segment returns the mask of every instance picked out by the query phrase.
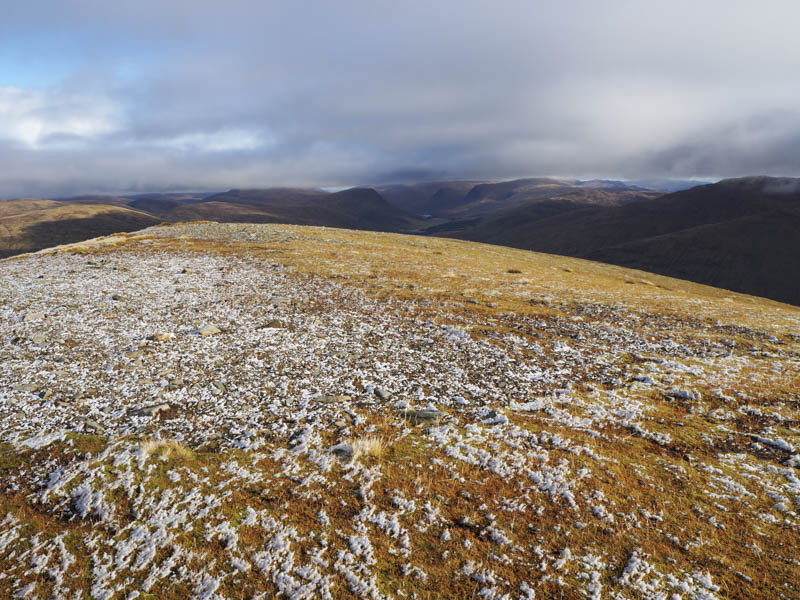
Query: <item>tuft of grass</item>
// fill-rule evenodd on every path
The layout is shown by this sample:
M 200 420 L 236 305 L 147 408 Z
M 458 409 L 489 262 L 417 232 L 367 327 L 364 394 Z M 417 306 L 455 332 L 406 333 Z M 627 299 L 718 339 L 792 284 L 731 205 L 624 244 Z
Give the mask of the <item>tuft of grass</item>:
M 378 459 L 384 456 L 387 446 L 385 438 L 378 436 L 372 435 L 362 437 L 355 440 L 351 443 L 352 453 L 352 460 L 356 460 L 361 457 L 368 456 Z
M 20 452 L 17 451 L 13 444 L 4 442 L 0 444 L 0 472 L 11 469 L 17 469 L 24 465 L 27 462 Z
M 194 456 L 193 451 L 176 440 L 146 440 L 141 443 L 140 447 L 145 454 L 149 456 L 154 455 L 165 459 L 178 458 L 185 460 L 191 460 Z

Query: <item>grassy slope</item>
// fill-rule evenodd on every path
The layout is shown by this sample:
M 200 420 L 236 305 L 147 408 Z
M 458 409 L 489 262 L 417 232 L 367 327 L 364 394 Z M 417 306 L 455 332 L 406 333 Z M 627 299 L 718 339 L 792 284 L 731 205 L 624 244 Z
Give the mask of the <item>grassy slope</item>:
M 118 206 L 98 204 L 64 204 L 60 202 L 35 200 L 0 201 L 0 256 L 6 256 L 79 241 L 111 233 L 132 231 L 158 223 L 160 220 L 146 213 Z
M 543 502 L 544 512 L 515 519 L 501 512 L 502 527 L 524 542 L 532 564 L 540 561 L 528 548 L 543 547 L 543 562 L 554 563 L 565 545 L 585 553 L 606 552 L 616 561 L 612 576 L 599 580 L 606 589 L 638 597 L 637 593 L 616 583 L 636 547 L 662 572 L 677 569 L 710 574 L 722 598 L 795 598 L 798 566 L 792 562 L 800 546 L 797 527 L 754 520 L 757 513 L 770 513 L 774 502 L 758 492 L 758 482 L 745 478 L 731 465 L 746 462 L 765 485 L 781 486 L 784 454 L 751 447 L 746 432 L 773 426 L 777 434 L 796 443 L 800 382 L 795 371 L 775 372 L 773 360 L 753 359 L 747 369 L 726 376 L 726 401 L 704 388 L 702 402 L 677 402 L 646 391 L 631 392 L 644 402 L 649 428 L 673 434 L 673 441 L 663 447 L 609 425 L 601 439 L 577 428 L 554 425 L 547 414 L 511 415 L 515 425 L 531 431 L 556 433 L 576 443 L 585 444 L 610 461 L 598 463 L 578 455 L 562 454 L 573 469 L 588 468 L 597 491 L 613 504 L 618 515 L 613 525 L 574 528 L 575 517 L 564 504 Z M 407 319 L 458 322 L 474 337 L 490 339 L 503 332 L 546 345 L 560 324 L 599 320 L 579 307 L 623 309 L 630 315 L 629 327 L 647 326 L 647 336 L 694 345 L 732 339 L 741 353 L 756 344 L 764 349 L 796 351 L 799 313 L 796 308 L 696 284 L 597 263 L 466 242 L 325 229 L 285 227 L 301 237 L 278 243 L 231 243 L 225 240 L 149 239 L 149 252 L 164 251 L 246 256 L 291 266 L 299 274 L 347 282 L 376 298 L 406 302 Z M 366 464 L 383 470 L 374 501 L 387 510 L 393 510 L 383 490 L 400 489 L 409 497 L 422 490 L 453 524 L 465 514 L 478 521 L 483 517 L 462 494 L 485 501 L 493 508 L 495 499 L 519 495 L 525 483 L 505 480 L 477 466 L 462 465 L 461 475 L 468 483 L 454 484 L 450 472 L 428 461 L 448 458 L 417 430 L 401 441 L 383 413 L 375 412 L 366 423 L 388 437 L 390 448 L 382 460 L 366 459 Z M 400 574 L 399 559 L 382 546 L 376 548 L 379 587 L 389 594 L 399 587 L 427 598 L 469 597 L 483 587 L 465 578 L 453 579 L 450 570 L 469 559 L 485 563 L 514 585 L 522 575 L 519 567 L 509 569 L 486 557 L 502 550 L 479 538 L 469 551 L 459 546 L 446 558 L 437 530 L 414 534 L 414 546 L 427 556 L 428 582 L 414 581 Z M 224 509 L 233 521 L 241 520 L 245 503 L 269 511 L 288 508 L 287 522 L 302 532 L 317 529 L 314 513 L 317 506 L 328 506 L 332 530 L 345 529 L 358 508 L 358 489 L 350 483 L 318 488 L 313 508 L 293 500 L 290 482 L 276 481 L 266 486 L 253 485 L 227 498 Z M 155 462 L 149 487 L 154 497 L 170 487 L 164 471 L 177 466 L 209 480 L 208 487 L 229 478 L 220 465 L 230 461 L 269 475 L 277 466 L 269 461 L 251 464 L 243 453 L 200 448 L 195 454 Z M 3 508 L 21 520 L 30 533 L 65 531 L 76 548 L 94 530 L 90 521 L 67 522 L 18 493 L 3 496 Z M 46 455 L 63 453 L 65 462 L 96 454 L 108 441 L 89 437 L 40 452 L 4 449 L 2 467 L 12 479 Z M 758 495 L 740 504 L 709 497 L 705 491 L 716 476 L 714 469 Z M 560 571 L 564 585 L 543 581 L 537 597 L 581 598 L 575 571 Z M 592 412 L 594 393 L 580 380 L 575 381 L 577 402 L 564 408 L 579 418 Z M 227 595 L 271 588 L 263 576 L 248 573 L 237 587 L 219 589 Z M 111 247 L 62 249 L 97 254 L 113 251 L 137 253 L 137 236 Z M 718 422 L 706 414 L 714 408 L 738 413 L 723 425 L 735 434 L 719 436 Z M 225 548 L 187 535 L 187 547 L 203 548 L 224 561 Z M 788 422 L 736 412 L 751 401 L 765 413 L 780 413 Z M 89 563 L 73 565 L 74 582 L 89 581 Z M 253 531 L 240 544 L 261 547 L 270 540 Z M 189 591 L 158 586 L 155 597 L 180 597 Z M 552 324 L 549 329 L 528 327 L 529 319 Z M 478 326 L 485 320 L 500 320 L 503 328 Z M 663 532 L 677 533 L 682 545 L 674 544 Z M 628 357 L 629 367 L 642 366 L 641 359 Z M 641 519 L 641 509 L 661 519 Z M 773 467 L 773 475 L 764 475 L 763 466 Z M 343 586 L 336 595 L 352 597 Z M 714 435 L 716 446 L 707 443 L 707 434 Z M 456 535 L 472 535 L 453 526 Z M 692 377 L 678 376 L 677 386 Z M 134 582 L 144 574 L 131 572 Z M 541 571 L 553 575 L 553 566 Z

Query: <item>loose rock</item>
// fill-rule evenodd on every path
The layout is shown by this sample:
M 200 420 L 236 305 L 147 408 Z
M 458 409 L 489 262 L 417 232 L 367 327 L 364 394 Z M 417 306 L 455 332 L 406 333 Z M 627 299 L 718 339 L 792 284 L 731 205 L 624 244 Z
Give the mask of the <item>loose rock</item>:
M 198 330 L 198 334 L 205 337 L 215 335 L 221 333 L 221 330 L 213 324 L 207 324 Z
M 412 409 L 397 411 L 400 416 L 414 424 L 425 423 L 436 423 L 446 417 L 446 413 L 442 411 L 427 409 L 416 410 Z
M 388 391 L 381 387 L 377 387 L 379 388 L 375 388 L 374 393 L 379 399 L 384 400 L 388 400 L 392 396 L 391 392 Z

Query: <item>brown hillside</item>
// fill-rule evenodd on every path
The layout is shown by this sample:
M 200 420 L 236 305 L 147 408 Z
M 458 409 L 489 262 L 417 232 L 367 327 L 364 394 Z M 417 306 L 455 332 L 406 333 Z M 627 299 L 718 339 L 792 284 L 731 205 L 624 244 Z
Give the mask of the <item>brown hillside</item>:
M 119 206 L 96 204 L 65 204 L 61 202 L 41 200 L 13 200 L 0 202 L 0 256 L 7 256 L 78 241 L 119 232 L 134 231 L 160 222 L 160 220 L 148 214 Z
M 800 290 L 790 274 L 800 272 L 800 238 L 796 224 L 800 221 L 800 197 L 795 180 L 772 178 L 743 178 L 702 186 L 644 201 L 617 206 L 593 206 L 550 216 L 535 206 L 528 206 L 484 220 L 472 229 L 456 235 L 469 239 L 604 261 L 800 304 Z

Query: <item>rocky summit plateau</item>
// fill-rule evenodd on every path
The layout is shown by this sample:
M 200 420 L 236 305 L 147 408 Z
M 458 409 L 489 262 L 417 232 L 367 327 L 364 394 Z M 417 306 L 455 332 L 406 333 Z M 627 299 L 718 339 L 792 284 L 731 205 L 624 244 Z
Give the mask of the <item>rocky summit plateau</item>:
M 800 309 L 786 304 L 606 264 L 464 241 L 316 227 L 195 222 L 117 234 L 0 261 L 0 598 L 195 599 L 337 598 L 632 599 L 800 598 Z

